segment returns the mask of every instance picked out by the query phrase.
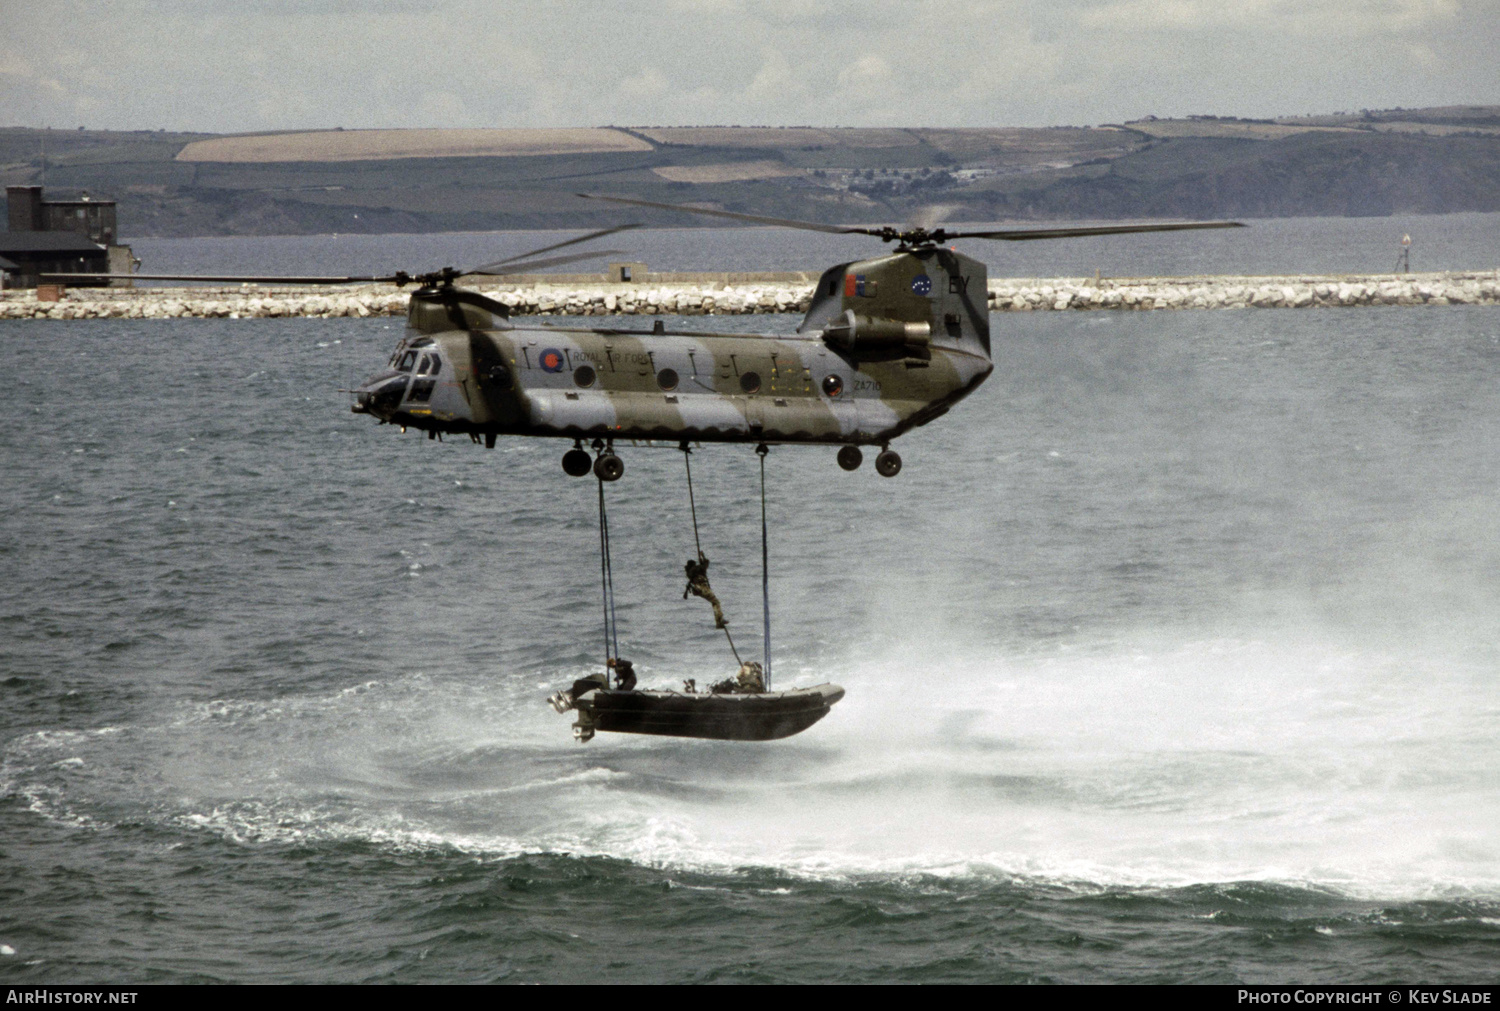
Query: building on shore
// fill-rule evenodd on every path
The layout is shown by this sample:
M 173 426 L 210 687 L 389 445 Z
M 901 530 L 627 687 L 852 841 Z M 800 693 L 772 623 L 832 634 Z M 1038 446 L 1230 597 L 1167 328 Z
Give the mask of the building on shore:
M 36 288 L 41 273 L 130 273 L 135 263 L 129 246 L 118 244 L 116 204 L 110 200 L 92 200 L 86 192 L 78 199 L 44 200 L 42 186 L 10 186 L 6 188 L 9 231 L 0 234 L 0 274 L 8 287 Z M 79 286 L 129 285 L 129 281 L 79 281 Z

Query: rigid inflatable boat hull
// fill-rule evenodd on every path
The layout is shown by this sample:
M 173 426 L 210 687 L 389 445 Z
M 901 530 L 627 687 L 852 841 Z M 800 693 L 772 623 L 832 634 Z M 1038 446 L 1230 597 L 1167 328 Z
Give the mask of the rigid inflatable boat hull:
M 623 691 L 600 689 L 586 693 L 574 702 L 581 724 L 600 731 L 723 740 L 761 741 L 780 739 L 802 732 L 823 718 L 845 694 L 841 686 L 826 684 L 780 692 L 737 694 L 687 694 L 663 691 Z

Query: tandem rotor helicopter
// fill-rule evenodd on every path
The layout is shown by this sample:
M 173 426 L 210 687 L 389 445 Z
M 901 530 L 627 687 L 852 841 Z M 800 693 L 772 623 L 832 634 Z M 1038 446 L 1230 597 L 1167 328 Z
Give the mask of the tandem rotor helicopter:
M 986 266 L 944 245 L 961 238 L 1018 241 L 1240 226 L 1238 222 L 1197 222 L 975 231 L 845 227 L 619 197 L 577 194 L 588 199 L 837 234 L 868 235 L 898 245 L 884 256 L 835 265 L 821 275 L 805 317 L 794 335 L 750 335 L 667 329 L 659 319 L 650 330 L 613 327 L 521 325 L 503 303 L 457 284 L 465 276 L 510 275 L 621 252 L 610 250 L 542 256 L 639 226 L 607 228 L 473 269 L 355 277 L 265 277 L 129 274 L 136 279 L 282 283 L 416 283 L 408 304 L 407 327 L 385 369 L 354 390 L 353 411 L 437 438 L 462 433 L 492 449 L 502 434 L 573 439 L 561 462 L 567 475 L 597 477 L 606 671 L 579 679 L 547 700 L 560 713 L 575 712 L 574 739 L 585 743 L 599 731 L 759 742 L 792 736 L 820 721 L 845 694 L 833 683 L 773 692 L 765 460 L 770 444 L 836 445 L 838 465 L 851 472 L 861 466 L 864 447 L 879 447 L 874 466 L 883 477 L 895 477 L 903 464 L 889 444 L 903 433 L 940 417 L 992 373 Z M 619 651 L 605 486 L 625 473 L 615 441 L 676 444 L 684 455 L 697 558 L 685 564 L 689 593 L 709 601 L 740 672 L 700 692 L 690 679 L 682 691 L 637 688 L 632 666 Z M 692 489 L 691 442 L 751 443 L 760 457 L 763 663 L 743 662 L 707 576 Z
M 888 478 L 901 471 L 901 458 L 889 445 L 898 436 L 938 418 L 991 374 L 986 265 L 944 245 L 960 238 L 1020 241 L 1241 226 L 1235 221 L 962 231 L 837 226 L 620 197 L 577 194 L 587 199 L 828 233 L 872 236 L 897 247 L 887 255 L 835 265 L 822 274 L 805 317 L 794 335 L 750 335 L 667 329 L 659 319 L 650 330 L 609 327 L 528 325 L 511 319 L 505 304 L 456 284 L 462 277 L 514 274 L 622 252 L 606 250 L 537 258 L 543 254 L 640 226 L 608 228 L 466 271 L 448 267 L 431 273 L 332 277 L 132 275 L 133 279 L 279 283 L 414 283 L 406 328 L 385 369 L 354 390 L 353 410 L 387 423 L 424 430 L 430 438 L 462 433 L 492 449 L 500 435 L 546 436 L 574 440 L 561 462 L 567 474 L 615 481 L 625 472 L 614 441 L 837 445 L 839 466 L 852 471 L 862 464 L 864 447 L 879 447 L 875 469 Z M 591 459 L 585 442 L 598 443 Z

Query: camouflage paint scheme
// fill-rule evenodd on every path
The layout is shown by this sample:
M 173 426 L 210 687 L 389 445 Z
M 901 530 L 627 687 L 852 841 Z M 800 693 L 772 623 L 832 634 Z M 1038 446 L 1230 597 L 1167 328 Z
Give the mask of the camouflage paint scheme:
M 422 288 L 410 300 L 407 331 L 385 371 L 356 390 L 355 411 L 430 433 L 464 433 L 491 446 L 499 434 L 594 439 L 856 444 L 882 444 L 943 414 L 991 373 L 985 265 L 949 249 L 927 247 L 837 266 L 823 274 L 807 315 L 795 336 L 513 325 L 501 303 L 451 285 Z

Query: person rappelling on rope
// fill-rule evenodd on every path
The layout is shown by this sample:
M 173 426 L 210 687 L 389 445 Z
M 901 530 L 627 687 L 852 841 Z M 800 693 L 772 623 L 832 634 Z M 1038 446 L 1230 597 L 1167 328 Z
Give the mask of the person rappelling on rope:
M 687 581 L 682 597 L 685 601 L 690 593 L 706 600 L 712 605 L 717 629 L 727 629 L 728 625 L 719 600 L 711 588 L 707 576 L 710 560 L 699 550 L 697 559 L 688 559 L 685 565 Z

